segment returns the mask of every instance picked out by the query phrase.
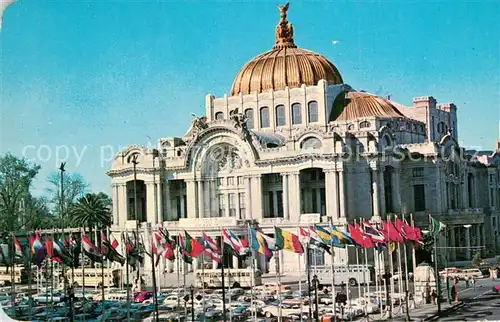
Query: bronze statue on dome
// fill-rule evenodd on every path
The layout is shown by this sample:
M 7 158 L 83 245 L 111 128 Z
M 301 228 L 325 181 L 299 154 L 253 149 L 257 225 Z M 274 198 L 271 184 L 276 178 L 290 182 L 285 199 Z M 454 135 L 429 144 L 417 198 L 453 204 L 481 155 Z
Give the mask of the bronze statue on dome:
M 274 47 L 275 49 L 287 47 L 290 48 L 296 48 L 296 45 L 294 44 L 293 33 L 294 33 L 292 24 L 288 23 L 287 18 L 287 12 L 289 8 L 289 3 L 286 3 L 284 6 L 278 5 L 280 12 L 280 21 L 276 28 L 276 43 Z
M 289 8 L 289 2 L 287 2 L 284 6 L 278 5 L 278 7 L 281 13 L 281 21 L 279 22 L 287 22 L 286 20 L 287 16 L 287 12 Z

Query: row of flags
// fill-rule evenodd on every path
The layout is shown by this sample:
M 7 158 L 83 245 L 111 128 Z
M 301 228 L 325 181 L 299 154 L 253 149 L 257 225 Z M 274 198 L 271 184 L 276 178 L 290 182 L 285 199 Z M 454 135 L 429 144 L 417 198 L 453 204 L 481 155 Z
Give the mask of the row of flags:
M 86 235 L 82 235 L 79 244 L 72 234 L 55 239 L 54 234 L 48 234 L 43 237 L 37 232 L 30 235 L 30 256 L 39 267 L 45 259 L 57 261 L 69 267 L 77 267 L 80 248 L 87 257 L 95 262 L 100 262 L 106 259 L 112 262 L 117 262 L 123 265 L 127 262 L 134 270 L 138 262 L 143 263 L 145 254 L 154 258 L 157 266 L 161 257 L 174 262 L 177 253 L 186 263 L 192 263 L 193 259 L 203 255 L 219 263 L 226 252 L 243 259 L 250 255 L 252 250 L 271 258 L 275 251 L 284 250 L 303 255 L 305 247 L 318 248 L 331 254 L 334 247 L 344 248 L 349 245 L 364 248 L 375 248 L 379 250 L 387 248 L 394 252 L 397 244 L 411 242 L 417 245 L 422 243 L 422 233 L 420 229 L 407 223 L 405 219 L 395 218 L 394 222 L 389 219 L 383 220 L 378 224 L 373 224 L 365 219 L 356 220 L 353 224 L 348 223 L 344 232 L 331 223 L 326 227 L 315 225 L 304 227 L 298 227 L 297 234 L 278 227 L 274 227 L 274 236 L 267 235 L 257 228 L 249 227 L 246 238 L 229 229 L 221 228 L 221 243 L 219 244 L 204 232 L 198 240 L 185 231 L 174 238 L 166 229 L 160 228 L 151 235 L 151 249 L 146 250 L 143 238 L 132 231 L 132 236 L 126 232 L 122 233 L 121 240 L 124 245 L 125 255 L 119 253 L 120 241 L 112 234 L 107 235 L 103 230 L 95 245 Z M 445 225 L 430 216 L 430 224 L 433 232 L 440 232 Z M 14 235 L 15 256 L 20 259 L 24 256 L 21 246 Z M 0 263 L 5 255 L 5 250 L 0 247 Z

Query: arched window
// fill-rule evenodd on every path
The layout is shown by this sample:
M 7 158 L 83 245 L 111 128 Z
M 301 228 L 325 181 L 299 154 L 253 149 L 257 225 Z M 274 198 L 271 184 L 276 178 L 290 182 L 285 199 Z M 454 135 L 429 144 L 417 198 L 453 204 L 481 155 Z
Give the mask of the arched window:
M 359 127 L 362 128 L 367 128 L 371 126 L 370 122 L 366 121 L 364 121 L 360 123 Z
M 282 126 L 286 125 L 286 122 L 285 109 L 284 105 L 279 105 L 275 107 L 276 113 L 276 126 Z
M 269 108 L 267 107 L 262 107 L 260 110 L 260 118 L 261 128 L 266 128 L 270 126 L 269 119 Z
M 222 112 L 217 112 L 215 115 L 215 119 L 217 120 L 221 120 L 224 119 L 224 113 Z
M 253 109 L 250 108 L 245 110 L 245 116 L 247 120 L 247 128 L 249 129 L 253 129 L 254 127 L 254 122 Z
M 311 122 L 318 122 L 318 105 L 316 101 L 310 101 L 308 104 L 308 121 Z
M 292 104 L 292 124 L 300 124 L 302 123 L 301 110 L 301 104 L 299 103 L 296 103 Z

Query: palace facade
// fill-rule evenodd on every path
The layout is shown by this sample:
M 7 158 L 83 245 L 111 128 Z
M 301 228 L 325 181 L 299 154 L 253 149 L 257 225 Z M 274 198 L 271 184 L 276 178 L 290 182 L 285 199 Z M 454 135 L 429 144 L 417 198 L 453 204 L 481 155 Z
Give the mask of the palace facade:
M 440 104 L 431 96 L 414 97 L 412 107 L 348 86 L 335 65 L 323 55 L 296 47 L 292 25 L 287 20 L 287 11 L 282 9 L 281 19 L 276 29 L 276 42 L 273 48 L 246 63 L 236 76 L 229 95 L 218 97 L 206 95 L 206 116 L 195 117 L 184 136 L 159 138 L 157 149 L 132 145 L 116 155 L 108 174 L 112 180 L 113 222 L 112 231 L 117 232 L 138 230 L 149 233 L 161 225 L 173 235 L 186 231 L 197 238 L 204 232 L 220 241 L 221 228 L 228 228 L 246 238 L 249 223 L 256 224 L 266 233 L 273 235 L 275 225 L 296 233 L 299 226 L 332 222 L 344 230 L 346 223 L 362 217 L 376 222 L 389 214 L 404 214 L 409 221 L 411 213 L 417 225 L 426 230 L 430 214 L 447 225 L 446 240 L 441 242 L 452 248 L 445 256 L 448 262 L 470 260 L 476 250 L 492 256 L 499 246 L 500 192 L 500 152 L 466 151 L 458 145 L 457 107 L 453 103 Z M 282 252 L 279 259 L 280 271 L 296 271 L 298 266 L 297 254 Z M 273 270 L 273 262 L 261 257 L 257 264 L 262 270 Z M 335 261 L 340 263 L 348 260 L 345 250 L 338 250 Z M 329 265 L 330 257 L 320 254 L 315 256 L 319 264 Z M 228 264 L 233 267 L 245 267 L 246 263 L 235 258 Z

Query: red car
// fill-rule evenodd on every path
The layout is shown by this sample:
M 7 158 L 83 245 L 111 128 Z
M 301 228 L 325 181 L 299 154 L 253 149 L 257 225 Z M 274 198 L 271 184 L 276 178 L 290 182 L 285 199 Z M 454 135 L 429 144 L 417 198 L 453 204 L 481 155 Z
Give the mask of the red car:
M 134 298 L 134 302 L 137 303 L 141 303 L 144 301 L 149 299 L 153 297 L 153 293 L 150 291 L 140 291 Z
M 496 285 L 492 287 L 492 291 L 497 294 L 500 294 L 500 285 Z

